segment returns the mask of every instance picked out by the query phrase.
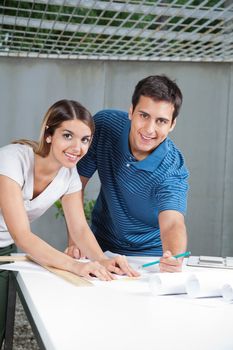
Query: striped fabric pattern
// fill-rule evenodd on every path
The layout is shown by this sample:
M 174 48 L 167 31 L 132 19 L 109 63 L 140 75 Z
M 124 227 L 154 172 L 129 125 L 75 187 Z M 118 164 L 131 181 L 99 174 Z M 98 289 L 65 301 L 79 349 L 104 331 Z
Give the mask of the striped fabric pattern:
M 144 160 L 137 161 L 130 152 L 128 141 L 130 128 L 130 123 L 127 113 L 119 110 L 103 110 L 95 115 L 96 132 L 90 149 L 85 157 L 77 164 L 79 175 L 90 178 L 97 169 L 101 184 L 101 189 L 92 216 L 92 229 L 103 250 L 110 250 L 116 253 L 130 255 L 160 256 L 162 252 L 158 219 L 159 212 L 166 210 L 175 210 L 185 214 L 186 210 L 188 185 L 187 181 L 188 175 L 183 156 L 172 141 L 168 138 Z

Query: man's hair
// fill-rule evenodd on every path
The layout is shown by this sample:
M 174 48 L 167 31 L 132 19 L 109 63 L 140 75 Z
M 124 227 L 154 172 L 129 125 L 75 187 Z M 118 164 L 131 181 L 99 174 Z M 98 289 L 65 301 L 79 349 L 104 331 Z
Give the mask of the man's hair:
M 132 105 L 134 110 L 139 101 L 140 96 L 144 96 L 152 98 L 155 101 L 165 101 L 170 103 L 174 105 L 174 110 L 172 118 L 172 123 L 177 116 L 178 116 L 182 102 L 183 97 L 181 92 L 179 88 L 176 83 L 164 75 L 152 75 L 154 76 L 149 76 L 139 81 L 136 86 L 132 98 Z

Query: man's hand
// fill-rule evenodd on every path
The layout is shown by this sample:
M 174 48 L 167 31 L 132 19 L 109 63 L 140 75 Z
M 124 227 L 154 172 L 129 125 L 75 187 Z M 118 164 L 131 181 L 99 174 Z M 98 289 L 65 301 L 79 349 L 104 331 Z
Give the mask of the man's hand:
M 127 260 L 125 256 L 119 255 L 115 257 L 110 259 L 104 259 L 99 261 L 100 264 L 104 266 L 107 270 L 113 273 L 120 275 L 126 275 L 130 277 L 139 277 L 140 275 L 137 271 L 133 270 L 131 266 L 129 265 Z
M 81 250 L 74 245 L 72 245 L 68 246 L 65 250 L 64 253 L 72 257 L 73 258 L 78 259 L 85 258 L 85 256 L 86 255 L 82 254 Z
M 159 266 L 160 268 L 160 272 L 181 272 L 182 270 L 182 266 L 183 258 L 179 258 L 177 259 L 172 256 L 172 253 L 168 250 L 164 252 L 162 257 L 160 258 L 160 262 Z

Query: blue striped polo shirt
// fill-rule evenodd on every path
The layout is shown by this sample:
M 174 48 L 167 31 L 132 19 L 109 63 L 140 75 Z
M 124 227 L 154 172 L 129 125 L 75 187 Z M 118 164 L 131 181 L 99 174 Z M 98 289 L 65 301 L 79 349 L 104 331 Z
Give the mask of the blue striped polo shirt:
M 87 154 L 77 164 L 79 175 L 90 178 L 97 169 L 101 184 L 101 188 L 92 215 L 92 229 L 103 251 L 109 250 L 116 253 L 130 255 L 161 256 L 162 252 L 158 215 L 163 210 L 175 210 L 185 214 L 186 209 L 188 185 L 187 181 L 188 173 L 183 156 L 172 141 L 168 138 L 143 160 L 137 161 L 130 152 L 129 143 L 130 121 L 126 112 L 117 110 L 104 110 L 97 113 L 94 117 L 96 129 L 93 141 Z

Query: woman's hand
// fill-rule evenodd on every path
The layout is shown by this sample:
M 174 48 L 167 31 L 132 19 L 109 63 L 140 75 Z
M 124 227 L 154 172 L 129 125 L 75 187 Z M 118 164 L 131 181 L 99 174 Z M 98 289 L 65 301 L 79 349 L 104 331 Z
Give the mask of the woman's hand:
M 111 274 L 105 267 L 98 262 L 81 263 L 76 261 L 75 261 L 71 272 L 72 272 L 82 277 L 88 278 L 92 277 L 96 277 L 104 281 L 110 281 L 116 279 L 116 277 Z
M 81 276 L 85 277 L 89 277 L 92 275 L 94 275 L 102 280 L 112 280 L 117 278 L 109 272 L 120 275 L 126 275 L 130 277 L 137 277 L 141 275 L 132 268 L 129 264 L 125 256 L 119 255 L 115 257 L 110 259 L 107 258 L 99 260 L 99 262 L 79 263 L 82 267 L 80 272 L 85 274 L 85 276 L 79 273 L 75 272 Z M 77 246 L 71 245 L 63 252 L 73 258 L 78 259 L 85 258 L 85 256 Z M 96 272 L 93 271 L 97 268 Z
M 129 265 L 127 260 L 125 256 L 119 255 L 115 257 L 110 259 L 104 259 L 99 261 L 101 265 L 105 266 L 107 270 L 113 273 L 120 275 L 124 275 L 124 274 L 130 277 L 137 277 L 141 275 L 136 271 Z

